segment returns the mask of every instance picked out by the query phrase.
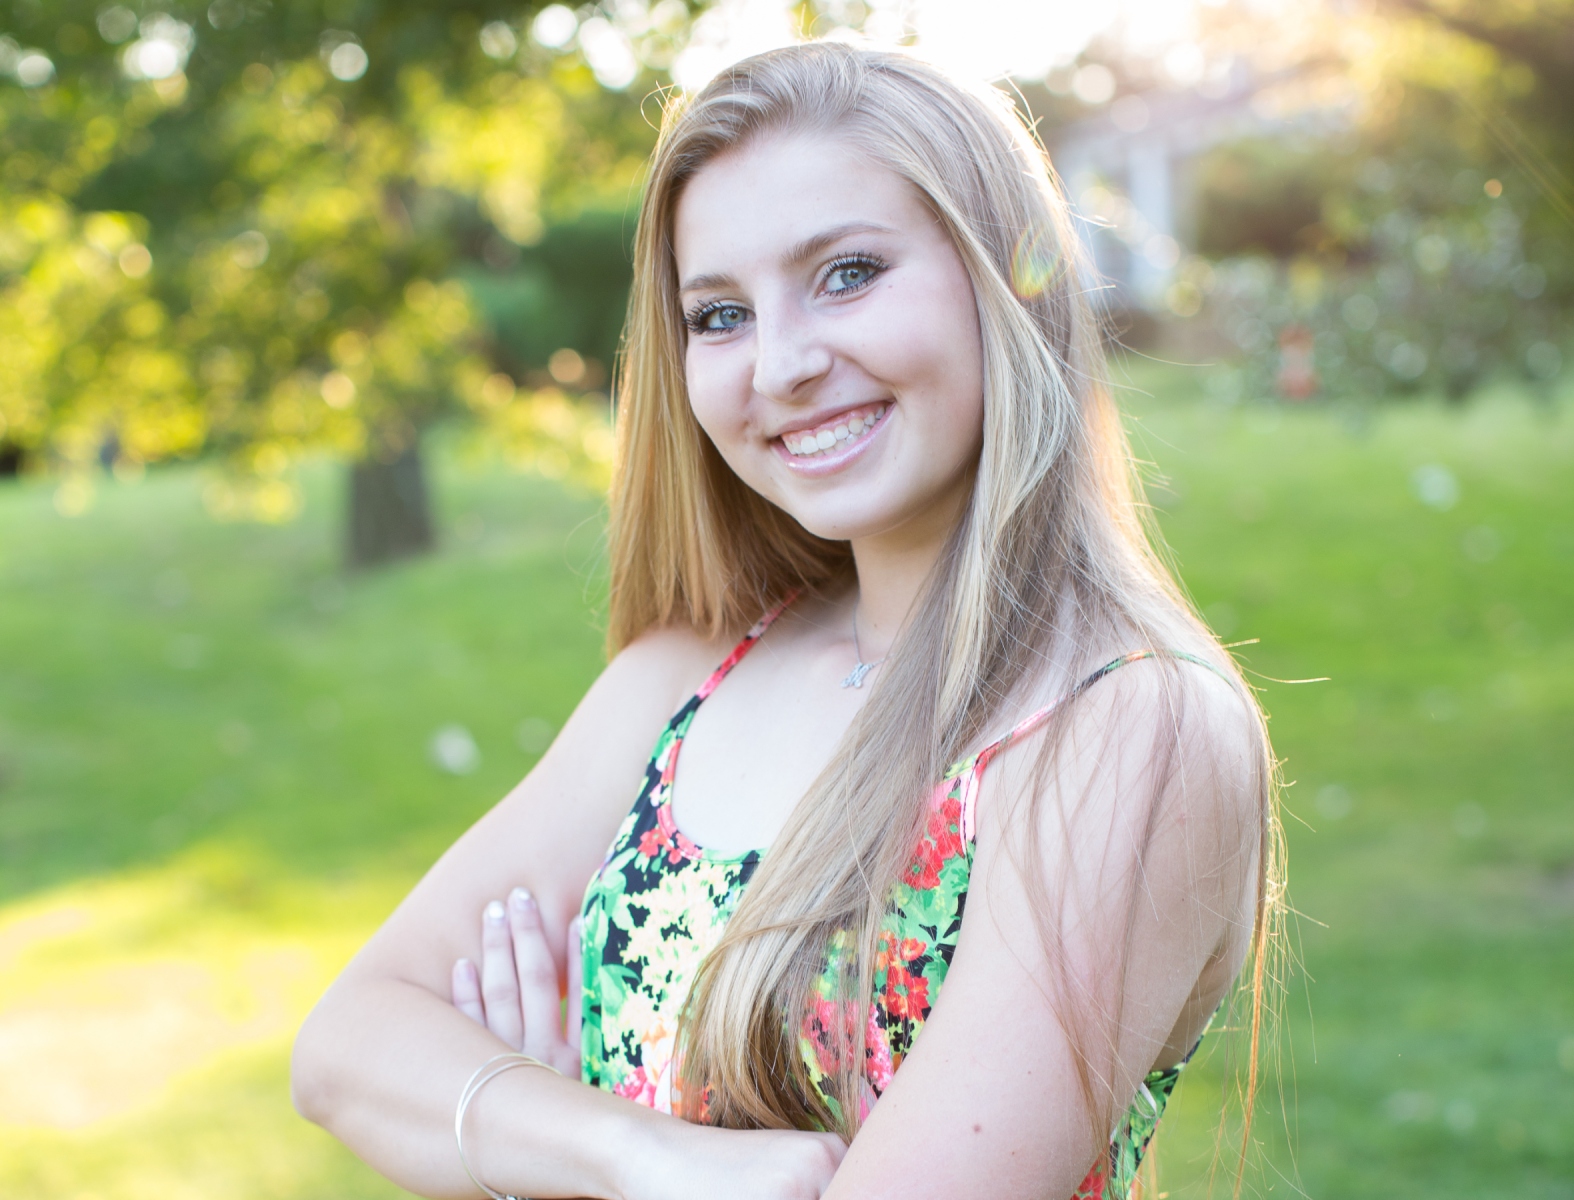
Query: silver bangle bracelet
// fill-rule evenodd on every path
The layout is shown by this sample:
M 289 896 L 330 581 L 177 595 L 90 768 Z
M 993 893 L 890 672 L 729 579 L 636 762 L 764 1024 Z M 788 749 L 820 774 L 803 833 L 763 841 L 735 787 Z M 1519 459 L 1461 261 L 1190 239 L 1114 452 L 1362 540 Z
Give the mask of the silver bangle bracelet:
M 474 1184 L 494 1200 L 527 1200 L 498 1192 L 479 1179 L 471 1168 L 463 1143 L 463 1122 L 470 1104 L 483 1087 L 498 1076 L 518 1067 L 527 1066 L 539 1067 L 561 1074 L 550 1064 L 520 1053 L 506 1053 L 497 1055 L 483 1063 L 470 1077 L 463 1089 L 456 1108 L 455 1123 L 455 1139 L 461 1165 Z

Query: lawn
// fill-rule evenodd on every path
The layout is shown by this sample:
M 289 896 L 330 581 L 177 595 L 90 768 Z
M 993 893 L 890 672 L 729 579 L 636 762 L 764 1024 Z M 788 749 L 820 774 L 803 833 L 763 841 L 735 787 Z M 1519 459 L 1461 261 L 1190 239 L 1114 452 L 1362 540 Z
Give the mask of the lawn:
M 324 464 L 305 470 L 305 515 L 282 527 L 218 524 L 204 514 L 202 470 L 184 466 L 102 486 L 85 516 L 61 517 L 46 482 L 0 484 L 0 1196 L 21 1200 L 366 1197 L 400 1195 L 289 1110 L 286 1056 L 294 1026 L 332 974 L 440 849 L 524 771 L 598 668 L 600 517 L 595 499 L 497 468 L 448 439 L 433 463 L 446 541 L 439 556 L 361 577 L 337 570 L 338 476 Z M 1372 414 L 1217 403 L 1200 373 L 1136 365 L 1126 397 L 1140 453 L 1154 464 L 1154 501 L 1188 587 L 1209 617 L 1259 677 L 1286 775 L 1295 953 L 1277 1045 L 1284 1072 L 1265 1089 L 1256 1190 L 1328 1198 L 1574 1198 L 1574 594 L 1574 403 L 1539 407 L 1508 393 L 1454 411 L 1419 402 Z M 1192 1065 L 1160 1142 L 1161 1188 L 1177 1200 L 1206 1193 L 1223 1075 L 1218 1053 Z M 439 731 L 450 769 L 433 760 Z

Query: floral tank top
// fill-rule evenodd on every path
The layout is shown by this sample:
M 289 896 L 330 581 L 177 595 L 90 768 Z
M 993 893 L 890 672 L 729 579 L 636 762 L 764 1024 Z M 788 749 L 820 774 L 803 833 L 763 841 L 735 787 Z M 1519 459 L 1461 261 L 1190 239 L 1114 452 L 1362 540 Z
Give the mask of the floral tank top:
M 733 856 L 715 854 L 683 835 L 673 819 L 672 792 L 679 750 L 696 711 L 787 605 L 783 603 L 763 617 L 664 728 L 648 764 L 643 787 L 584 897 L 582 1061 L 583 1081 L 661 1111 L 672 1112 L 677 1021 L 697 969 L 718 940 L 761 859 L 760 850 Z M 863 1116 L 872 1108 L 915 1043 L 948 972 L 961 927 L 974 851 L 973 808 L 985 767 L 1011 740 L 1038 727 L 1063 703 L 1119 667 L 1161 652 L 1132 652 L 1096 670 L 1060 701 L 1035 713 L 998 741 L 948 769 L 933 794 L 927 824 L 903 880 L 895 887 L 883 922 L 867 1019 Z M 1149 1073 L 1113 1132 L 1107 1155 L 1094 1164 L 1070 1200 L 1128 1200 L 1140 1164 L 1184 1063 Z M 831 999 L 833 978 L 828 968 L 822 999 L 805 1022 L 799 1041 L 811 1079 L 825 1078 L 834 1062 L 837 1003 Z

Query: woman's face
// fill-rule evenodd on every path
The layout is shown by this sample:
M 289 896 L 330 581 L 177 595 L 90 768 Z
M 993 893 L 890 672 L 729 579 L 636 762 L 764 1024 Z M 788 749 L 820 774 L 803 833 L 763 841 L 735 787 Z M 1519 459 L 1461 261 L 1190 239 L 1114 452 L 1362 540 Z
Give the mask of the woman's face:
M 941 538 L 959 514 L 981 446 L 983 413 L 981 336 L 971 282 L 949 236 L 911 184 L 840 139 L 792 135 L 766 138 L 708 163 L 686 186 L 676 211 L 674 239 L 681 303 L 687 319 L 686 378 L 692 411 L 729 466 L 746 483 L 822 538 L 853 540 L 887 536 Z

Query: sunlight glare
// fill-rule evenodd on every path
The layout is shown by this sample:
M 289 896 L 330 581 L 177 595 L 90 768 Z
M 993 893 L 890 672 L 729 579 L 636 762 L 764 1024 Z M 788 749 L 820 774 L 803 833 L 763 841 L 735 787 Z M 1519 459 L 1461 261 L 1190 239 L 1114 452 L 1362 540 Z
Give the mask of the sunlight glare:
M 872 0 L 861 30 L 835 29 L 828 37 L 874 46 L 903 48 L 958 75 L 975 79 L 1040 79 L 1057 66 L 1073 61 L 1099 33 L 1112 29 L 1145 51 L 1158 52 L 1172 43 L 1183 42 L 1192 30 L 1194 8 L 1187 0 L 1119 0 L 1100 7 L 1066 0 Z M 696 19 L 689 44 L 672 67 L 675 81 L 685 90 L 696 91 L 719 71 L 746 56 L 799 41 L 796 6 L 788 0 L 720 0 Z M 1183 54 L 1176 62 L 1183 75 L 1190 63 Z

